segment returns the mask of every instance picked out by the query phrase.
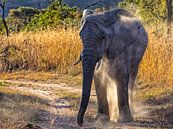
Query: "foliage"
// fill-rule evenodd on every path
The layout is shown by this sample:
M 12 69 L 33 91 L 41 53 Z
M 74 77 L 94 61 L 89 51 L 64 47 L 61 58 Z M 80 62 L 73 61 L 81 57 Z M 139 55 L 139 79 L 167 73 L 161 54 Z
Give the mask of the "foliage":
M 5 29 L 3 23 L 2 18 L 0 18 L 0 32 L 4 31 Z
M 58 25 L 63 25 L 67 26 L 69 25 L 74 26 L 78 25 L 79 21 L 79 19 L 75 17 L 76 15 L 77 8 L 71 8 L 67 6 L 68 5 L 62 3 L 62 0 L 54 0 L 51 5 L 43 12 L 39 14 L 36 14 L 29 24 L 27 25 L 27 29 L 32 29 L 39 28 L 50 27 Z
M 35 9 L 37 8 L 27 7 L 20 7 L 16 9 L 11 9 L 9 12 L 7 19 L 6 17 L 8 24 L 8 25 L 11 31 L 13 32 L 17 32 L 25 28 L 26 25 L 30 22 L 32 17 L 36 14 L 38 14 L 43 10 Z
M 82 14 L 80 10 L 77 10 L 77 8 L 71 8 L 67 6 L 68 5 L 62 3 L 62 0 L 55 0 L 45 9 L 40 9 L 29 7 L 20 7 L 16 9 L 11 9 L 7 18 L 6 17 L 7 24 L 9 28 L 10 32 L 19 32 L 19 31 L 27 29 L 28 30 L 35 30 L 39 28 L 43 29 L 43 28 L 59 26 L 65 26 L 65 28 L 69 27 L 75 27 L 79 25 L 81 16 Z M 1 26 L 4 24 L 0 24 L 0 32 L 3 32 L 4 34 L 5 30 L 4 26 Z M 0 23 L 2 23 L 2 19 L 0 19 Z
M 167 16 L 166 9 L 166 0 L 153 0 L 155 1 L 151 0 L 124 0 L 124 2 L 122 2 L 118 5 L 121 7 L 123 7 L 133 10 L 134 14 L 135 12 L 136 14 L 141 16 L 143 21 L 149 24 L 154 24 L 165 20 Z
M 40 10 L 35 8 L 29 7 L 20 7 L 16 9 L 11 9 L 9 13 L 9 16 L 15 18 L 24 19 L 25 18 L 29 18 L 35 15 L 36 14 L 40 13 Z

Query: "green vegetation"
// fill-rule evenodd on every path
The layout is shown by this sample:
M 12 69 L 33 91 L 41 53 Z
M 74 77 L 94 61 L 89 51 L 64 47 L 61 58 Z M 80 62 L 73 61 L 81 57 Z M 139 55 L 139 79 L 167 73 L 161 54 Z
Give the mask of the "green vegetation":
M 2 18 L 0 18 L 0 32 L 2 33 L 4 30 L 5 29 L 2 21 Z
M 6 17 L 7 23 L 11 32 L 18 32 L 22 30 L 32 30 L 43 29 L 53 27 L 62 27 L 66 28 L 71 27 L 78 27 L 79 25 L 82 13 L 81 12 L 78 8 L 82 7 L 80 5 L 76 7 L 70 7 L 66 4 L 64 4 L 63 0 L 52 0 L 50 5 L 47 8 L 43 9 L 39 9 L 31 7 L 20 7 L 16 9 L 11 9 L 7 18 Z M 124 0 L 123 2 L 119 2 L 119 7 L 122 7 L 132 11 L 134 13 L 140 17 L 145 24 L 151 25 L 165 21 L 165 20 L 167 16 L 166 1 L 154 0 L 156 1 L 148 0 Z M 112 3 L 118 3 L 116 2 L 112 0 L 113 1 L 104 1 L 100 3 L 100 2 L 93 6 L 96 8 L 96 12 L 98 12 L 98 10 L 103 11 L 107 8 L 108 8 L 112 5 L 116 6 Z M 2 23 L 2 19 L 0 19 L 0 30 L 1 32 L 5 32 L 5 28 L 4 28 Z M 71 6 L 76 5 L 71 0 L 71 2 L 64 0 L 65 2 L 70 3 L 69 5 Z M 87 5 L 92 5 L 94 2 L 87 3 Z
M 75 12 L 76 14 L 77 8 L 71 8 L 67 6 L 68 5 L 62 3 L 62 0 L 55 0 L 46 10 L 41 12 L 42 13 L 37 14 L 32 18 L 30 23 L 27 25 L 27 29 L 31 29 L 40 28 L 48 27 L 61 26 L 61 25 L 66 26 L 66 27 L 70 25 L 71 26 L 78 26 L 79 20 L 79 16 L 77 19 Z
M 25 29 L 25 27 L 30 21 L 31 23 L 31 19 L 35 16 L 34 15 L 41 13 L 42 11 L 38 9 L 30 7 L 20 7 L 16 9 L 12 9 L 9 11 L 8 24 L 12 30 L 13 31 L 17 31 L 17 32 L 23 29 Z
M 165 20 L 167 16 L 166 4 L 166 0 L 153 0 L 155 1 L 151 0 L 125 0 L 119 4 L 121 8 L 122 7 L 127 8 L 129 10 L 131 10 L 139 16 L 143 18 L 142 19 L 145 23 L 149 24 L 153 24 L 152 25 L 156 23 L 165 21 Z
M 25 29 L 27 24 L 30 22 L 33 16 L 40 13 L 42 11 L 40 10 L 35 8 L 29 7 L 20 7 L 16 9 L 11 9 L 9 12 L 8 16 L 5 20 L 7 21 L 8 29 L 9 27 L 10 32 L 18 32 Z M 5 28 L 2 21 L 2 18 L 0 18 L 0 31 L 4 33 L 5 32 Z
M 12 9 L 10 10 L 7 18 L 6 19 L 10 32 L 18 32 L 24 30 L 30 30 L 43 29 L 51 27 L 60 27 L 65 26 L 66 28 L 69 27 L 75 27 L 79 25 L 80 17 L 81 19 L 81 12 L 75 7 L 72 8 L 63 3 L 63 1 L 61 0 L 55 0 L 45 9 L 39 9 L 31 7 L 20 7 L 16 9 Z M 5 29 L 2 22 L 2 19 L 0 19 L 0 31 L 4 33 L 5 31 Z

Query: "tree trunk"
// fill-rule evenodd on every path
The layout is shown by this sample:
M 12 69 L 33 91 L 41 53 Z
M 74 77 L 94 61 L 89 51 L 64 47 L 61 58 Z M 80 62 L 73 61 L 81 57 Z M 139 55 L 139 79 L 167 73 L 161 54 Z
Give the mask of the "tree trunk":
M 168 0 L 166 1 L 167 3 L 167 31 L 168 39 L 169 41 L 172 37 L 172 29 L 171 25 L 172 19 L 172 0 Z
M 0 6 L 1 7 L 3 12 L 2 13 L 2 20 L 5 27 L 7 37 L 8 35 L 9 37 L 9 32 L 8 27 L 5 20 L 5 2 L 7 1 L 4 0 L 2 5 L 1 3 Z

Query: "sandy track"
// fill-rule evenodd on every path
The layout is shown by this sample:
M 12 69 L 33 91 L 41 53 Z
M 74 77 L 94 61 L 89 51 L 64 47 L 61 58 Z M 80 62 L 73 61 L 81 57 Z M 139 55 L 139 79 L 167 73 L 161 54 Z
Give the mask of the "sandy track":
M 79 94 L 81 93 L 81 89 L 70 87 L 66 84 L 63 83 L 59 84 L 42 83 L 30 81 L 26 81 L 6 80 L 0 80 L 0 82 L 6 82 L 14 84 L 23 84 L 19 86 L 14 86 L 12 85 L 8 88 L 17 90 L 16 89 L 22 92 L 28 92 L 40 97 L 49 101 L 50 107 L 50 112 L 44 112 L 44 111 L 40 113 L 40 120 L 34 122 L 34 124 L 40 125 L 41 127 L 51 129 L 78 129 L 79 127 L 76 123 L 76 117 L 77 111 L 78 109 L 73 107 L 72 102 L 73 100 L 65 97 L 63 98 L 57 95 L 54 91 L 59 90 L 61 90 L 73 93 Z M 145 129 L 147 128 L 152 129 L 156 128 L 160 129 L 161 128 L 165 128 L 172 129 L 173 127 L 173 123 L 162 120 L 162 121 L 158 120 L 158 122 L 154 115 L 160 114 L 155 111 L 159 111 L 164 107 L 144 105 L 137 104 L 142 108 L 138 108 L 136 118 L 137 120 L 131 123 L 123 124 L 102 122 L 101 124 L 99 121 L 94 121 L 94 115 L 92 114 L 90 118 L 85 118 L 84 127 L 82 128 L 95 129 Z M 92 104 L 90 104 L 88 110 L 88 112 L 93 112 L 93 110 L 96 111 L 96 107 L 95 106 L 94 108 Z M 96 102 L 96 96 L 94 91 L 92 91 L 91 98 L 92 101 Z M 173 107 L 173 105 L 169 105 L 167 106 Z M 32 85 L 30 86 L 24 86 L 26 85 Z M 153 114 L 150 113 L 153 111 Z M 165 111 L 166 115 L 167 111 Z

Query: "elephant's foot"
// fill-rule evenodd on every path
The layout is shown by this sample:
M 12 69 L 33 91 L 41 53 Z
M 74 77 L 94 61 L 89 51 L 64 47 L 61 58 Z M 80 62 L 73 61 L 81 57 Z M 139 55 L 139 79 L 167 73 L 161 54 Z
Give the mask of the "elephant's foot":
M 96 117 L 96 120 L 99 122 L 108 122 L 109 120 L 109 119 L 108 115 L 102 113 L 98 113 Z
M 116 121 L 120 123 L 125 123 L 134 121 L 134 119 L 131 114 L 132 113 L 123 112 L 122 113 L 121 112 L 118 120 Z

